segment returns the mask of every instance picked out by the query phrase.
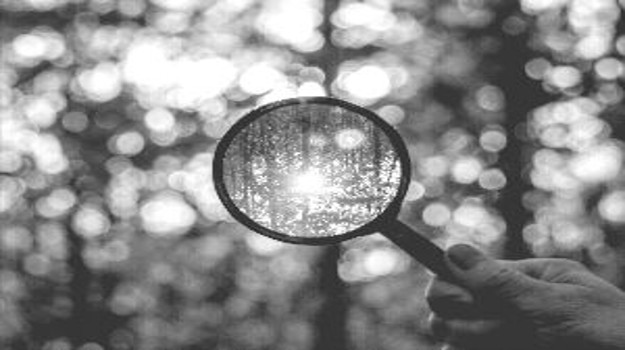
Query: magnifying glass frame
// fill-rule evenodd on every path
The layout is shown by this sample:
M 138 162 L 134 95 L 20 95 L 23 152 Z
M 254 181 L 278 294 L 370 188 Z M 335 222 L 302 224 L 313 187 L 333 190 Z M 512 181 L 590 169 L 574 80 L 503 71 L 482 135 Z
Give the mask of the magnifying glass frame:
M 340 99 L 328 97 L 303 97 L 281 100 L 256 108 L 237 121 L 225 134 L 217 146 L 213 162 L 213 181 L 218 196 L 230 214 L 238 221 L 254 231 L 271 238 L 290 243 L 310 245 L 321 245 L 336 244 L 352 238 L 380 232 L 390 239 L 431 270 L 440 275 L 449 275 L 449 271 L 445 268 L 444 255 L 443 251 L 427 239 L 396 219 L 408 188 L 411 176 L 411 169 L 409 153 L 399 133 L 390 125 L 370 110 L 364 108 Z M 259 224 L 238 208 L 230 196 L 223 179 L 226 153 L 236 136 L 255 121 L 273 111 L 282 108 L 296 105 L 302 106 L 309 105 L 325 105 L 342 108 L 368 119 L 387 136 L 399 158 L 401 175 L 400 182 L 394 197 L 387 207 L 373 220 L 353 230 L 333 236 L 309 237 L 303 237 L 293 236 L 272 230 Z

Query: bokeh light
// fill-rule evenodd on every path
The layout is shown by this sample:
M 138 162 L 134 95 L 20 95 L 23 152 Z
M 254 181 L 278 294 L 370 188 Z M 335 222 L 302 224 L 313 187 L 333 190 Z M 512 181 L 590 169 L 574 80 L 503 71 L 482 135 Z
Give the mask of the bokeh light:
M 458 160 L 452 165 L 451 170 L 451 174 L 454 180 L 460 183 L 467 184 L 475 182 L 479 177 L 482 171 L 483 166 L 479 160 L 470 157 L 466 157 Z
M 425 223 L 431 226 L 437 227 L 446 225 L 450 221 L 452 213 L 450 209 L 447 205 L 440 203 L 432 203 L 427 206 L 424 210 L 422 214 L 422 218 Z
M 73 218 L 73 228 L 80 234 L 88 238 L 93 238 L 107 233 L 111 226 L 110 219 L 103 213 L 102 208 L 95 205 L 83 205 L 75 214 Z
M 343 129 L 336 133 L 335 138 L 334 138 L 339 148 L 349 150 L 355 149 L 361 147 L 363 143 L 367 141 L 367 137 L 363 131 L 359 129 Z
M 140 211 L 143 227 L 148 233 L 158 236 L 173 236 L 186 233 L 194 223 L 197 217 L 195 211 L 179 196 L 167 193 L 163 193 L 151 198 L 142 204 Z
M 598 210 L 602 217 L 611 222 L 619 224 L 625 224 L 625 191 L 615 191 L 608 194 L 602 198 L 598 206 Z
M 353 70 L 350 69 L 343 72 L 339 75 L 338 82 L 340 88 L 344 90 L 357 99 L 368 101 L 375 101 L 389 94 L 392 88 L 391 81 L 388 73 L 381 67 L 374 65 L 364 65 Z

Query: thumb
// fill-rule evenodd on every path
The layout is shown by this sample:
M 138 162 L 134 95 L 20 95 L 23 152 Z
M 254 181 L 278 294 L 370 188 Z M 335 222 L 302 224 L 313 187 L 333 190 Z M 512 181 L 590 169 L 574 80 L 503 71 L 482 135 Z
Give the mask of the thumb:
M 517 308 L 522 307 L 524 302 L 539 293 L 542 286 L 539 281 L 517 270 L 507 267 L 484 254 L 472 246 L 464 244 L 459 244 L 448 249 L 446 256 L 451 270 L 457 282 L 478 297 L 490 299 L 495 302 L 499 302 Z

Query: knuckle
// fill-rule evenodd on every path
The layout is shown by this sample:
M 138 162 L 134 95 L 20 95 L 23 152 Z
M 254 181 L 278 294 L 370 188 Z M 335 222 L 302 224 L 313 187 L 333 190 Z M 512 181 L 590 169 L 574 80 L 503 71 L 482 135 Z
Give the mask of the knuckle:
M 433 281 L 429 286 L 426 293 L 426 301 L 431 304 L 436 304 L 454 299 L 460 299 L 462 296 L 460 291 L 446 284 L 437 281 Z
M 469 315 L 473 313 L 474 305 L 473 297 L 469 294 L 460 289 L 451 287 L 449 288 L 443 286 L 436 290 L 432 290 L 426 294 L 426 301 L 433 313 L 443 317 L 459 317 Z
M 574 306 L 578 309 L 580 309 L 589 302 L 597 299 L 597 294 L 596 290 L 584 287 L 585 286 L 572 286 L 567 292 L 565 301 Z
M 556 259 L 557 263 L 561 268 L 569 270 L 586 270 L 586 267 L 581 263 L 577 261 L 566 259 Z
M 513 276 L 514 272 L 504 267 L 500 267 L 484 279 L 483 284 L 483 292 L 492 293 L 496 293 L 498 294 L 503 292 L 506 293 L 513 292 L 517 289 L 517 285 L 516 280 Z
M 542 261 L 543 265 L 560 270 L 566 271 L 567 270 L 574 270 L 587 269 L 584 265 L 577 261 L 564 258 L 547 258 L 543 259 L 539 259 Z

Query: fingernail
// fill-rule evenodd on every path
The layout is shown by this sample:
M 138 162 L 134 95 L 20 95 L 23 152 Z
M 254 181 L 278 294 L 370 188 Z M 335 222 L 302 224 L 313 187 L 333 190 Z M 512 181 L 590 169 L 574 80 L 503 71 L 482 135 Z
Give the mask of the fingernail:
M 472 268 L 484 258 L 481 252 L 475 248 L 469 245 L 465 244 L 459 244 L 453 246 L 447 250 L 447 255 L 449 259 L 454 265 L 463 270 L 468 270 Z

